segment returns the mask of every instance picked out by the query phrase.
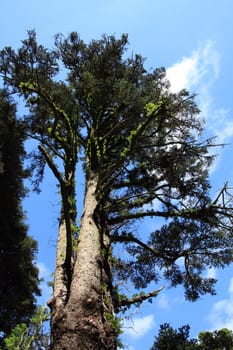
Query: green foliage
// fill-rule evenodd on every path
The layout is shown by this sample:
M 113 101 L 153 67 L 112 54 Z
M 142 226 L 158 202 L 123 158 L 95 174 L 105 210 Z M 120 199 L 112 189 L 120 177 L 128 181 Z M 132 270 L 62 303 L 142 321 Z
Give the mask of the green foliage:
M 163 102 L 161 98 L 156 104 L 151 102 L 148 102 L 145 106 L 146 116 L 149 117 L 155 113 L 159 108 L 163 106 Z
M 0 94 L 0 146 L 2 169 L 0 174 L 0 236 L 0 331 L 3 336 L 8 335 L 11 330 L 17 324 L 22 322 L 26 323 L 35 310 L 35 296 L 39 294 L 38 283 L 39 285 L 38 272 L 34 261 L 37 251 L 37 245 L 36 241 L 27 235 L 27 228 L 24 222 L 25 218 L 22 208 L 21 202 L 25 195 L 25 189 L 23 186 L 23 180 L 26 176 L 22 163 L 25 156 L 23 145 L 24 137 L 21 132 L 15 116 L 16 112 L 15 106 L 5 91 L 1 89 Z
M 164 323 L 166 324 L 160 325 L 158 336 L 155 337 L 155 340 L 151 350 L 193 350 L 198 349 L 197 344 L 197 340 L 195 339 L 189 339 L 189 335 L 190 327 L 191 326 L 187 325 L 181 327 L 177 330 L 172 328 L 168 323 Z
M 189 339 L 190 326 L 188 325 L 183 326 L 177 330 L 171 327 L 169 324 L 165 323 L 166 324 L 160 325 L 159 333 L 155 338 L 155 340 L 151 350 L 233 350 L 233 334 L 231 330 L 225 328 L 211 332 L 209 331 L 204 331 L 199 333 L 198 339 Z
M 110 322 L 113 327 L 115 331 L 118 336 L 123 333 L 121 327 L 121 322 L 120 318 L 111 314 L 106 312 L 105 315 L 107 320 L 110 321 Z
M 202 350 L 233 350 L 233 332 L 228 329 L 224 328 L 222 329 L 213 331 L 213 332 L 208 331 L 202 332 L 200 332 L 198 337 L 199 341 L 199 349 Z
M 49 348 L 49 336 L 45 333 L 43 328 L 45 323 L 49 318 L 49 314 L 47 309 L 43 307 L 39 306 L 36 311 L 34 316 L 30 320 L 28 325 L 24 323 L 17 325 L 13 329 L 11 333 L 5 340 L 5 350 L 45 350 Z
M 8 90 L 22 96 L 29 111 L 21 124 L 27 134 L 39 142 L 39 151 L 34 154 L 33 166 L 37 169 L 38 181 L 42 178 L 45 162 L 49 166 L 60 185 L 63 209 L 62 216 L 66 219 L 67 237 L 66 266 L 69 286 L 72 279 L 71 257 L 74 244 L 72 237 L 76 218 L 75 173 L 78 161 L 82 162 L 86 186 L 93 177 L 98 182 L 94 197 L 98 203 L 93 216 L 98 213 L 96 223 L 100 232 L 102 245 L 109 241 L 112 246 L 121 245 L 124 249 L 120 258 L 107 257 L 115 252 L 108 247 L 101 256 L 106 270 L 108 264 L 108 286 L 119 282 L 132 283 L 136 289 L 143 290 L 152 282 L 167 284 L 171 286 L 183 285 L 186 298 L 193 301 L 205 293 L 214 294 L 215 279 L 205 278 L 205 270 L 210 267 L 224 267 L 233 261 L 232 210 L 232 196 L 225 185 L 215 200 L 210 199 L 210 186 L 208 178 L 208 170 L 214 157 L 209 154 L 209 148 L 214 146 L 214 139 L 200 141 L 202 126 L 194 96 L 185 90 L 171 94 L 164 67 L 147 72 L 144 66 L 144 59 L 139 55 L 126 56 L 128 41 L 127 35 L 123 35 L 118 39 L 113 36 L 104 36 L 87 44 L 83 42 L 77 33 L 72 33 L 66 38 L 57 34 L 55 41 L 55 49 L 49 50 L 37 43 L 36 34 L 32 30 L 17 52 L 8 47 L 0 51 L 0 71 Z M 149 218 L 155 227 L 162 222 L 160 228 L 149 231 L 137 229 L 138 223 Z M 62 63 L 68 75 L 63 83 L 56 78 Z M 120 303 L 115 296 L 114 305 L 118 311 Z M 136 302 L 145 299 L 134 296 Z
M 121 349 L 123 348 L 123 344 L 120 339 L 119 336 L 123 333 L 122 328 L 122 323 L 120 317 L 119 317 L 115 315 L 110 314 L 112 313 L 105 312 L 105 316 L 107 321 L 109 322 L 113 329 L 116 335 L 117 341 L 117 345 L 119 349 Z

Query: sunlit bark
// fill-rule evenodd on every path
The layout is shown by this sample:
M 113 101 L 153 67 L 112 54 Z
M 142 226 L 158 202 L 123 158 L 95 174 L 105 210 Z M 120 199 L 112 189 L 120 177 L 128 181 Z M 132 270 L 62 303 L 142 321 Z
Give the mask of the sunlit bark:
M 54 291 L 54 296 L 55 300 L 61 296 L 59 302 L 55 302 L 53 306 L 53 314 L 57 316 L 52 320 L 52 341 L 51 350 L 70 349 L 68 350 L 87 349 L 116 349 L 116 331 L 113 325 L 114 316 L 112 303 L 109 277 L 106 269 L 107 261 L 107 255 L 103 250 L 107 248 L 108 239 L 103 237 L 103 233 L 97 225 L 93 214 L 95 211 L 98 203 L 96 198 L 97 176 L 91 175 L 87 182 L 84 206 L 77 248 L 77 258 L 74 269 L 72 283 L 71 282 L 70 294 L 64 297 L 63 292 L 66 287 L 63 280 L 62 261 L 62 256 L 64 252 L 65 240 L 60 226 L 60 238 L 58 244 L 56 271 Z M 66 297 L 67 302 L 64 307 Z

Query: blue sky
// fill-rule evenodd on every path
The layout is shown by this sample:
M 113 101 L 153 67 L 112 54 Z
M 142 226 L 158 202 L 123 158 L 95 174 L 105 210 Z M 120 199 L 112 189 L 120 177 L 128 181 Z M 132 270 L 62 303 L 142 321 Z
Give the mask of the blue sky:
M 218 149 L 218 157 L 211 169 L 211 181 L 214 194 L 226 180 L 233 184 L 233 95 L 232 91 L 233 81 L 233 26 L 232 22 L 233 4 L 232 0 L 92 0 L 81 1 L 77 0 L 55 1 L 14 0 L 1 2 L 0 47 L 9 46 L 17 47 L 26 36 L 26 29 L 36 29 L 39 41 L 46 46 L 52 47 L 54 34 L 59 33 L 67 34 L 71 31 L 77 31 L 85 41 L 100 37 L 103 33 L 120 35 L 128 32 L 130 44 L 129 52 L 139 53 L 146 58 L 146 68 L 165 66 L 167 70 L 172 90 L 176 90 L 185 87 L 198 94 L 198 102 L 202 112 L 201 117 L 205 118 L 205 135 L 218 137 L 218 141 L 228 144 L 222 149 Z M 220 279 L 217 285 L 217 297 L 203 296 L 198 302 L 189 303 L 184 300 L 182 288 L 164 290 L 152 304 L 145 304 L 140 310 L 132 310 L 129 319 L 124 324 L 125 333 L 123 337 L 125 349 L 134 350 L 148 349 L 152 346 L 153 338 L 161 323 L 170 322 L 175 328 L 190 323 L 193 337 L 203 330 L 227 327 L 233 330 L 233 271 L 230 267 L 223 271 L 210 270 L 206 272 Z M 39 242 L 38 264 L 42 276 L 48 281 L 53 270 L 58 217 L 60 205 L 52 175 L 48 172 L 40 195 L 31 194 L 25 202 L 30 232 Z M 41 303 L 45 303 L 50 293 L 44 282 Z

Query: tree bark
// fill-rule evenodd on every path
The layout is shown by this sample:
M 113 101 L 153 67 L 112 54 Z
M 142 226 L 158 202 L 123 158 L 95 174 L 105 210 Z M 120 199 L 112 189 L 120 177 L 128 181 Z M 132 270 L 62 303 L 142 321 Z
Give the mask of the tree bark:
M 117 348 L 116 341 L 116 330 L 114 326 L 114 315 L 113 310 L 111 284 L 109 272 L 107 251 L 109 242 L 107 236 L 103 238 L 103 232 L 96 222 L 94 214 L 98 205 L 96 197 L 96 192 L 98 180 L 96 175 L 92 174 L 87 181 L 83 213 L 77 247 L 77 258 L 73 273 L 73 277 L 68 297 L 64 305 L 64 298 L 61 302 L 57 302 L 52 305 L 52 335 L 51 350 L 105 350 L 110 349 L 114 350 Z M 59 297 L 64 289 L 63 283 L 56 281 L 56 294 L 54 294 L 55 300 Z M 57 278 L 62 277 L 58 270 L 56 274 Z M 62 241 L 59 249 L 63 249 Z
M 52 310 L 58 312 L 59 312 L 59 310 L 63 308 L 66 302 L 67 294 L 67 285 L 64 262 L 65 264 L 66 250 L 67 241 L 66 226 L 64 218 L 60 223 L 59 228 L 56 255 L 56 262 L 54 278 L 53 293 L 53 299 L 48 302 L 48 305 L 51 306 Z

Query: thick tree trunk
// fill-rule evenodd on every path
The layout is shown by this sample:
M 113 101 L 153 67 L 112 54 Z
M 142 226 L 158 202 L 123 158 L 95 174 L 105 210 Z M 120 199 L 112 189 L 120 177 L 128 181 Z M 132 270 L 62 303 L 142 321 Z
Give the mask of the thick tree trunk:
M 111 284 L 110 277 L 106 268 L 106 254 L 104 250 L 108 242 L 106 237 L 103 237 L 103 233 L 93 217 L 98 204 L 96 198 L 97 178 L 93 175 L 87 182 L 84 206 L 77 248 L 77 258 L 74 269 L 72 282 L 66 304 L 61 308 L 58 302 L 53 304 L 52 309 L 52 339 L 51 350 L 99 350 L 116 349 L 116 331 L 114 327 L 114 319 L 110 286 Z M 53 309 L 58 307 L 58 311 Z

